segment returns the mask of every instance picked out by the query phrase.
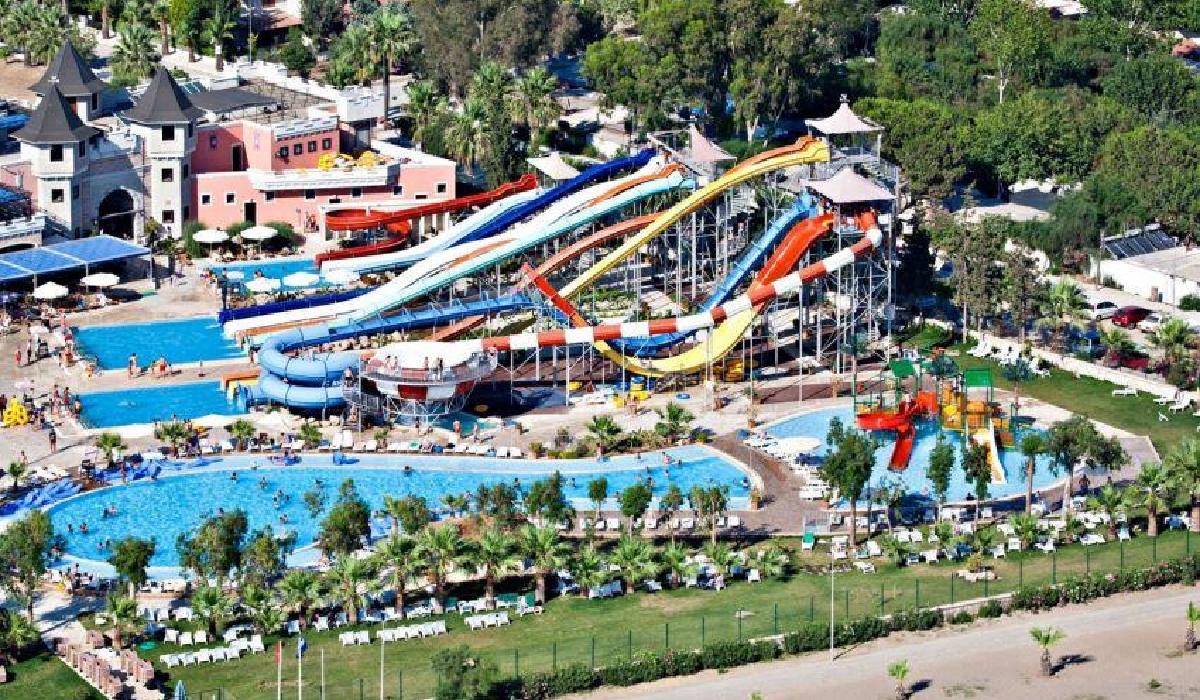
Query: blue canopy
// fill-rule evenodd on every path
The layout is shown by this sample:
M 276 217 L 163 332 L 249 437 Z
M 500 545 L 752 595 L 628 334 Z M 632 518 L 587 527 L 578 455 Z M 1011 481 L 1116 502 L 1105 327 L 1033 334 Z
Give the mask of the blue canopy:
M 150 253 L 149 248 L 107 235 L 99 235 L 0 255 L 0 283 L 18 281 L 39 275 L 63 272 L 140 256 Z

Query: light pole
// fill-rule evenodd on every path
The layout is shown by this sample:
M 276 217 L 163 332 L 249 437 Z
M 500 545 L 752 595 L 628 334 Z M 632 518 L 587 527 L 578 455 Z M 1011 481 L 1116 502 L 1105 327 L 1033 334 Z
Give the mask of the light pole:
M 829 660 L 832 664 L 834 660 L 835 630 L 834 624 L 835 620 L 835 591 L 834 587 L 835 579 L 835 570 L 833 554 L 834 548 L 831 540 L 830 555 L 831 559 L 830 568 L 830 612 L 829 635 Z

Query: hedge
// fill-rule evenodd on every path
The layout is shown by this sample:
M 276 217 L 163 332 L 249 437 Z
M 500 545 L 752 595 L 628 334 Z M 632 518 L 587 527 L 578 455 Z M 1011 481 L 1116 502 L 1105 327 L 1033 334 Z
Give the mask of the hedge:
M 503 696 L 531 700 L 544 700 L 562 695 L 589 691 L 604 685 L 629 686 L 676 676 L 692 675 L 706 669 L 723 669 L 774 659 L 782 655 L 793 655 L 829 649 L 830 629 L 828 623 L 808 623 L 784 635 L 780 641 L 766 640 L 714 642 L 694 651 L 668 650 L 662 653 L 644 652 L 626 661 L 594 670 L 582 663 L 565 666 L 553 672 L 535 674 L 506 681 Z M 1192 584 L 1200 573 L 1200 555 L 1192 555 L 1114 574 L 1095 574 L 1070 578 L 1056 585 L 1022 587 L 1012 594 L 1009 610 L 1037 611 L 1073 603 L 1080 603 L 1126 591 L 1135 591 L 1181 583 Z M 862 644 L 899 631 L 923 631 L 937 628 L 948 622 L 959 624 L 972 620 L 970 613 L 960 612 L 947 620 L 940 609 L 910 609 L 898 611 L 886 617 L 869 617 L 838 624 L 834 630 L 834 644 L 840 647 Z M 979 617 L 999 617 L 1005 608 L 998 600 L 990 600 L 979 609 Z

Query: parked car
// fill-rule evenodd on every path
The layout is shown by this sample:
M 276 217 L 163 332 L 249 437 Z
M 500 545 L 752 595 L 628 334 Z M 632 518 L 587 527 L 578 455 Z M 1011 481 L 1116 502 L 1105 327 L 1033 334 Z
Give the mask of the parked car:
M 1137 324 L 1137 328 L 1142 331 L 1151 333 L 1159 331 L 1169 318 L 1167 315 L 1156 312 L 1152 312 Z
M 1142 307 L 1134 306 L 1127 306 L 1120 309 L 1113 315 L 1111 319 L 1114 324 L 1126 328 L 1133 328 L 1151 314 L 1150 310 Z
M 1104 319 L 1111 318 L 1118 312 L 1119 308 L 1114 302 L 1108 301 L 1090 301 L 1088 305 L 1090 317 L 1094 321 L 1099 321 Z

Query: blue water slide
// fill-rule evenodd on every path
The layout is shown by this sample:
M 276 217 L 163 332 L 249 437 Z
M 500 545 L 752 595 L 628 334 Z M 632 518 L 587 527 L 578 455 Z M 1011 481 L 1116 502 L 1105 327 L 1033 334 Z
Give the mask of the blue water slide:
M 486 238 L 496 234 L 540 211 L 556 201 L 598 181 L 605 180 L 624 170 L 643 167 L 655 156 L 654 149 L 645 149 L 635 155 L 616 159 L 589 167 L 574 178 L 549 190 L 535 199 L 509 211 L 471 233 L 460 242 L 466 242 Z
M 258 361 L 262 371 L 258 385 L 250 389 L 249 400 L 259 402 L 269 400 L 300 408 L 320 408 L 340 405 L 343 401 L 340 382 L 346 368 L 358 369 L 360 353 L 353 351 L 314 354 L 310 357 L 288 355 L 309 346 L 362 336 L 430 326 L 472 316 L 503 313 L 530 308 L 538 302 L 524 292 L 497 296 L 486 296 L 470 300 L 441 303 L 415 309 L 406 309 L 389 316 L 332 328 L 324 325 L 292 329 L 268 336 L 259 351 Z
M 726 301 L 730 296 L 755 269 L 759 268 L 771 250 L 785 234 L 798 222 L 816 215 L 817 211 L 816 202 L 806 193 L 796 199 L 793 205 L 772 222 L 766 231 L 746 248 L 727 274 L 713 290 L 697 311 L 710 311 Z M 685 339 L 688 333 L 670 333 L 656 336 L 609 341 L 614 347 L 625 354 L 639 356 L 650 356 Z
M 280 312 L 326 305 L 349 300 L 367 293 L 369 289 L 363 288 L 329 294 L 305 296 L 294 299 L 239 308 L 230 308 L 219 312 L 218 321 L 222 324 L 234 320 L 258 317 L 264 315 Z

